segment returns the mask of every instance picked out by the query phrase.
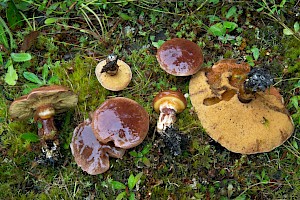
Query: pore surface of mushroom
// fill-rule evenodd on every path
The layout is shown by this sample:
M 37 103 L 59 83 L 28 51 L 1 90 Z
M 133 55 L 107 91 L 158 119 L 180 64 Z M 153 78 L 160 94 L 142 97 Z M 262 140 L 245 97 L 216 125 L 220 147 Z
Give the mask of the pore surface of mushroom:
M 181 112 L 186 108 L 187 102 L 184 96 L 181 92 L 168 90 L 169 91 L 163 91 L 156 95 L 153 101 L 153 107 L 156 112 L 160 113 L 159 118 L 157 122 L 157 132 L 164 138 L 165 142 L 169 147 L 174 154 L 177 155 L 181 153 L 181 141 L 182 139 L 181 134 L 178 134 L 174 125 L 176 121 L 176 113 L 180 113 Z
M 163 43 L 163 44 L 158 50 L 156 56 L 161 68 L 170 74 L 177 76 L 188 76 L 196 73 L 200 68 L 203 62 L 203 56 L 201 48 L 195 43 L 191 41 L 185 39 L 179 38 L 174 38 Z
M 143 141 L 146 136 L 148 132 L 149 126 L 149 116 L 145 109 L 140 105 L 136 102 L 130 99 L 122 97 L 116 97 L 111 99 L 106 100 L 99 108 L 95 110 L 92 116 L 92 125 L 93 131 L 97 139 L 101 142 L 105 144 L 111 141 L 118 147 L 125 149 L 134 147 L 138 145 Z
M 244 102 L 239 96 L 241 92 L 241 87 L 244 87 L 244 81 L 247 80 L 247 75 L 250 69 L 246 63 L 238 63 L 233 60 L 223 60 L 215 65 L 210 72 L 206 72 L 200 71 L 192 77 L 189 87 L 189 91 L 192 104 L 195 108 L 199 119 L 209 135 L 223 146 L 229 150 L 238 153 L 247 154 L 251 154 L 271 151 L 289 138 L 293 132 L 294 128 L 293 123 L 285 107 L 278 91 L 273 87 L 264 91 L 256 92 L 253 96 L 250 101 Z M 219 74 L 213 70 L 218 68 Z
M 64 86 L 52 85 L 54 86 L 46 86 L 38 88 L 33 90 L 27 95 L 21 97 L 15 100 L 10 106 L 9 111 L 10 115 L 13 120 L 23 120 L 34 116 L 34 120 L 43 126 L 38 126 L 38 133 L 41 140 L 42 150 L 45 155 L 46 160 L 52 161 L 57 159 L 58 141 L 57 131 L 53 121 L 53 117 L 56 113 L 60 113 L 66 111 L 72 107 L 76 106 L 78 99 L 77 95 Z
M 109 90 L 114 91 L 118 91 L 122 90 L 127 87 L 130 82 L 132 77 L 132 73 L 129 65 L 128 65 L 123 61 L 118 59 L 117 56 L 113 55 L 109 55 L 108 57 L 109 58 L 102 61 L 96 66 L 95 73 L 98 80 L 103 87 Z M 116 59 L 117 60 L 112 60 L 112 59 Z
M 77 164 L 81 167 L 84 172 L 85 170 L 88 174 L 95 175 L 100 174 L 106 172 L 109 168 L 109 156 L 117 158 L 122 158 L 126 150 L 119 148 L 115 147 L 111 144 L 103 144 L 98 141 L 95 136 L 92 129 L 91 124 L 91 120 L 87 119 L 76 127 L 73 133 L 72 141 L 70 145 L 72 153 Z

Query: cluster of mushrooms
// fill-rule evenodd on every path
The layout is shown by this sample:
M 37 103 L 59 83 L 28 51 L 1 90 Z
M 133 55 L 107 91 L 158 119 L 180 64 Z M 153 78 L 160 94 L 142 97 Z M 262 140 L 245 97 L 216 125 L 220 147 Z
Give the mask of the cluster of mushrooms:
M 203 127 L 209 136 L 230 151 L 243 154 L 251 154 L 271 151 L 287 140 L 294 131 L 294 125 L 279 92 L 273 85 L 273 78 L 268 71 L 262 68 L 252 68 L 246 63 L 231 59 L 225 59 L 216 63 L 209 69 L 202 68 L 203 60 L 202 49 L 196 44 L 186 39 L 176 38 L 166 41 L 158 50 L 156 56 L 161 68 L 171 75 L 178 76 L 192 76 L 189 85 L 189 94 L 191 102 Z M 81 123 L 75 128 L 70 146 L 76 162 L 83 170 L 92 175 L 103 173 L 109 169 L 109 156 L 116 158 L 122 158 L 126 149 L 132 148 L 140 144 L 147 135 L 149 128 L 149 115 L 143 107 L 133 100 L 123 97 L 116 97 L 107 100 L 98 107 L 94 112 L 90 114 L 90 118 Z M 52 162 L 58 159 L 59 141 L 53 119 L 54 113 L 60 113 L 76 105 L 78 100 L 77 95 L 64 86 L 46 86 L 34 90 L 29 94 L 16 99 L 11 105 L 9 111 L 12 119 L 26 119 L 33 116 L 35 121 L 41 124 L 38 129 L 44 158 Z M 154 97 L 153 106 L 154 110 L 159 113 L 156 130 L 170 147 L 172 154 L 177 155 L 181 153 L 182 135 L 176 130 L 176 114 L 182 112 L 187 106 L 186 97 L 179 91 L 166 90 L 159 93 Z M 132 74 L 129 66 L 115 55 L 111 54 L 96 66 L 95 74 L 103 87 L 112 91 L 120 91 L 127 87 L 131 80 Z

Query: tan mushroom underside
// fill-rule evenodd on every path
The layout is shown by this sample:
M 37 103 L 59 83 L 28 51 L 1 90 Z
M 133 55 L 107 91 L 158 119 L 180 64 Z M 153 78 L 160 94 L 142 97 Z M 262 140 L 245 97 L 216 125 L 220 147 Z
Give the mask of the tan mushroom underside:
M 218 95 L 217 93 L 212 91 L 206 77 L 204 72 L 198 72 L 190 81 L 189 89 L 192 105 L 194 106 L 201 124 L 209 135 L 227 149 L 233 152 L 245 154 L 251 154 L 271 151 L 272 150 L 287 140 L 293 132 L 294 128 L 293 123 L 281 100 L 276 96 L 265 93 L 260 93 L 256 94 L 256 98 L 249 103 L 241 103 L 236 94 L 228 100 L 223 100 L 218 103 L 208 106 L 203 104 L 205 99 L 213 98 L 218 96 L 225 91 L 220 90 Z M 222 85 L 225 85 L 229 82 L 227 76 L 223 76 Z
M 106 65 L 106 60 L 103 60 L 96 66 L 95 73 L 100 84 L 105 88 L 112 91 L 118 91 L 122 90 L 127 87 L 130 82 L 132 77 L 132 73 L 129 65 L 127 65 L 124 61 L 120 60 L 117 61 L 117 64 L 119 67 L 118 71 L 116 75 L 112 76 L 104 72 L 105 73 L 101 73 L 102 68 Z
M 55 113 L 60 113 L 66 111 L 72 107 L 76 106 L 78 100 L 78 96 L 71 91 L 71 90 L 66 87 L 58 85 L 53 85 L 51 86 L 45 86 L 38 88 L 34 89 L 27 95 L 21 97 L 17 99 L 10 105 L 9 111 L 11 119 L 17 119 L 21 120 L 29 118 L 33 116 L 37 108 L 43 105 L 51 105 L 55 109 Z

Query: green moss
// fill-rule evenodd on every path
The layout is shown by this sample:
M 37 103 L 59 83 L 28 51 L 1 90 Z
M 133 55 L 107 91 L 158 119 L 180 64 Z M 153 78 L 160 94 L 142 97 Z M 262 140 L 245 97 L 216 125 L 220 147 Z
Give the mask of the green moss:
M 300 56 L 300 42 L 294 38 L 292 37 L 290 37 L 286 39 L 283 39 L 284 50 L 285 54 L 285 59 L 288 65 L 288 72 L 294 74 L 294 76 L 298 77 L 300 76 L 299 71 L 300 73 L 300 64 L 299 60 Z
M 224 58 L 232 58 L 233 54 L 233 53 L 234 52 L 230 51 L 227 50 L 224 55 Z
M 120 192 L 112 187 L 112 180 L 121 182 L 126 185 L 130 174 L 144 173 L 142 180 L 139 184 L 139 190 L 134 191 L 139 199 L 230 199 L 238 198 L 253 199 L 299 199 L 300 189 L 299 181 L 300 173 L 297 161 L 298 151 L 290 140 L 282 146 L 269 153 L 245 156 L 231 153 L 210 138 L 204 131 L 188 97 L 187 109 L 178 115 L 176 124 L 181 132 L 189 137 L 189 141 L 183 154 L 175 157 L 171 155 L 155 131 L 158 114 L 153 111 L 152 102 L 155 95 L 160 91 L 169 89 L 178 90 L 185 94 L 189 92 L 189 81 L 191 77 L 177 77 L 167 74 L 159 66 L 155 56 L 156 51 L 148 37 L 164 32 L 167 38 L 182 37 L 198 43 L 203 49 L 205 60 L 204 66 L 209 67 L 221 57 L 228 58 L 241 58 L 251 54 L 250 48 L 256 45 L 261 51 L 256 64 L 268 67 L 277 77 L 299 77 L 299 42 L 288 36 L 282 37 L 282 29 L 279 24 L 262 18 L 256 11 L 256 7 L 251 3 L 244 6 L 225 3 L 186 1 L 153 3 L 149 2 L 142 4 L 147 8 L 142 8 L 133 2 L 98 4 L 92 2 L 88 5 L 92 10 L 101 12 L 101 21 L 105 31 L 105 38 L 89 34 L 89 31 L 99 31 L 98 22 L 91 13 L 84 9 L 92 23 L 87 24 L 85 19 L 67 18 L 72 15 L 81 16 L 82 11 L 77 4 L 69 10 L 70 5 L 60 8 L 69 12 L 65 15 L 56 15 L 57 9 L 52 10 L 52 3 L 46 13 L 46 4 L 40 8 L 48 16 L 60 18 L 58 22 L 79 28 L 85 32 L 54 24 L 40 28 L 42 33 L 33 48 L 29 50 L 34 56 L 33 64 L 27 65 L 20 64 L 17 68 L 20 78 L 16 86 L 3 85 L 6 96 L 12 98 L 20 96 L 27 83 L 22 77 L 22 71 L 30 71 L 41 77 L 41 68 L 46 62 L 50 69 L 50 74 L 58 77 L 59 83 L 72 89 L 79 97 L 78 107 L 55 117 L 61 144 L 62 162 L 56 166 L 36 165 L 33 161 L 40 151 L 37 143 L 27 144 L 19 135 L 27 132 L 36 133 L 37 129 L 36 124 L 31 120 L 20 122 L 11 122 L 7 112 L 10 103 L 4 96 L 0 96 L 0 172 L 0 196 L 4 199 L 83 199 L 87 198 L 106 199 L 115 199 Z M 102 175 L 91 176 L 81 170 L 75 162 L 69 147 L 74 128 L 109 97 L 122 96 L 135 100 L 145 108 L 150 116 L 150 129 L 148 135 L 142 144 L 132 149 L 137 152 L 141 152 L 146 144 L 153 144 L 147 156 L 151 166 L 137 166 L 134 162 L 135 158 L 126 152 L 123 159 L 110 159 L 110 169 Z M 117 92 L 108 91 L 101 86 L 94 73 L 97 62 L 111 52 L 115 52 L 131 67 L 133 75 L 131 83 L 125 90 Z M 245 47 L 237 48 L 229 42 L 224 44 L 217 38 L 206 32 L 209 27 L 217 22 L 212 20 L 214 15 L 222 20 L 235 21 L 243 32 L 231 31 L 232 36 L 241 37 L 241 41 L 246 41 Z M 234 6 L 247 15 L 237 15 L 237 20 L 232 18 L 225 19 L 228 9 Z M 288 96 L 294 92 L 288 82 L 283 82 L 281 92 Z M 124 34 L 125 26 L 135 29 L 129 36 Z M 121 19 L 119 13 L 132 15 L 132 20 Z M 293 140 L 297 142 L 300 136 L 296 128 Z M 68 61 L 60 61 L 68 54 L 73 58 Z M 283 72 L 284 66 L 288 66 L 287 72 Z M 38 8 L 32 4 L 33 10 Z M 2 75 L 0 81 L 5 82 Z M 30 14 L 31 9 L 26 14 Z

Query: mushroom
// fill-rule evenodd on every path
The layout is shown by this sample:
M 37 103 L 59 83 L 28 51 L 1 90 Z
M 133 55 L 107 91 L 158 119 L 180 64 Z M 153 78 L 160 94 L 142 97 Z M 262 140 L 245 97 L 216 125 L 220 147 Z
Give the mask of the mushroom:
M 143 107 L 133 100 L 123 97 L 117 97 L 106 100 L 98 109 L 96 109 L 92 115 L 92 123 L 91 125 L 96 138 L 102 143 L 106 144 L 109 142 L 113 142 L 115 146 L 120 148 L 127 149 L 134 147 L 138 145 L 143 141 L 146 136 L 148 132 L 149 126 L 149 115 Z
M 98 141 L 95 136 L 92 129 L 91 124 L 91 120 L 87 119 L 76 127 L 73 133 L 72 141 L 70 145 L 71 151 L 74 157 L 77 164 L 81 167 L 84 172 L 85 170 L 88 174 L 95 175 L 100 174 L 106 172 L 109 168 L 109 156 L 116 158 L 122 158 L 126 150 L 119 148 L 115 147 L 111 144 L 103 144 Z
M 158 50 L 156 56 L 161 68 L 171 75 L 178 76 L 187 76 L 192 75 L 199 71 L 203 62 L 203 56 L 201 48 L 195 43 L 191 41 L 185 39 L 179 38 L 174 38 L 163 43 L 163 44 Z
M 294 130 L 294 126 L 287 110 L 277 89 L 273 87 L 267 88 L 270 80 L 263 80 L 271 76 L 262 73 L 263 70 L 258 70 L 259 75 L 255 76 L 255 73 L 251 73 L 250 67 L 245 63 L 239 63 L 235 60 L 222 60 L 214 65 L 208 72 L 201 71 L 194 75 L 190 81 L 189 90 L 191 102 L 195 109 L 199 119 L 202 125 L 208 134 L 212 138 L 230 151 L 243 154 L 253 154 L 257 153 L 268 152 L 279 146 L 283 143 L 290 137 Z M 247 93 L 247 86 L 251 86 L 253 89 Z M 253 88 L 253 83 L 258 83 Z M 247 99 L 247 95 L 252 96 Z
M 10 105 L 9 112 L 12 120 L 23 120 L 34 116 L 34 120 L 38 123 L 38 134 L 40 138 L 42 149 L 44 156 L 45 161 L 49 161 L 52 162 L 57 159 L 58 155 L 59 142 L 58 139 L 57 130 L 54 124 L 53 116 L 58 113 L 61 113 L 75 106 L 76 106 L 78 99 L 77 95 L 64 86 L 53 85 L 51 86 L 46 86 L 38 88 L 33 90 L 27 95 L 21 97 L 17 99 Z
M 245 63 L 232 59 L 224 59 L 215 64 L 207 74 L 208 82 L 214 88 L 219 88 L 222 84 L 228 88 L 233 90 L 238 89 L 238 96 L 241 101 L 245 103 L 251 101 L 254 97 L 256 92 L 263 91 L 269 88 L 273 83 L 273 78 L 267 70 L 262 68 L 250 68 L 249 64 Z M 222 79 L 222 77 L 227 77 L 229 78 Z M 226 94 L 229 95 L 228 91 Z
M 109 90 L 114 91 L 118 91 L 122 90 L 127 87 L 130 82 L 132 77 L 132 73 L 129 65 L 128 65 L 123 61 L 118 59 L 118 58 L 119 57 L 114 54 L 110 54 L 106 59 L 102 61 L 96 66 L 95 73 L 98 80 L 103 87 Z
M 181 92 L 177 91 L 166 90 L 168 91 L 163 91 L 156 95 L 153 101 L 153 105 L 154 109 L 157 113 L 160 113 L 159 118 L 157 124 L 157 132 L 164 138 L 165 142 L 169 147 L 173 153 L 175 155 L 179 155 L 181 152 L 181 144 L 180 144 L 182 139 L 181 135 L 177 134 L 176 128 L 174 126 L 176 119 L 176 114 L 181 112 L 186 108 L 187 104 L 187 102 L 184 96 Z

